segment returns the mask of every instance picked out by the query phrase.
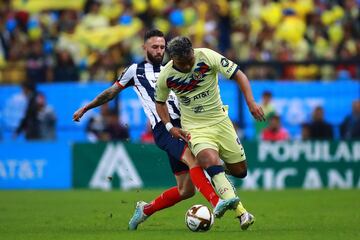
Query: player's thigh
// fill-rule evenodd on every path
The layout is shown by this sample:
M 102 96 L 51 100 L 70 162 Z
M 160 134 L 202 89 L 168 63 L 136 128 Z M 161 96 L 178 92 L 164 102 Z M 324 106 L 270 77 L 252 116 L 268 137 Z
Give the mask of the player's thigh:
M 207 168 L 214 165 L 220 165 L 221 163 L 219 156 L 219 150 L 217 142 L 215 136 L 216 132 L 213 128 L 213 126 L 209 126 L 211 127 L 193 129 L 189 130 L 190 136 L 191 134 L 191 139 L 189 140 L 188 145 L 191 150 L 196 157 L 198 164 L 203 168 Z
M 183 162 L 181 160 L 186 149 L 187 149 L 187 143 L 177 138 L 173 138 L 163 125 L 158 125 L 160 126 L 155 127 L 153 131 L 154 136 L 156 144 L 159 148 L 163 150 L 167 153 L 169 161 L 172 171 L 175 175 L 189 170 L 186 164 Z
M 170 165 L 172 171 L 175 176 L 182 175 L 189 172 L 189 167 L 183 162 L 179 160 L 181 158 L 175 157 L 174 157 L 168 153 L 168 157 Z
M 241 143 L 229 118 L 226 118 L 226 119 L 218 124 L 217 125 L 217 139 L 219 147 L 219 153 L 221 158 L 225 163 L 230 164 L 234 164 L 239 163 L 245 161 L 246 157 L 244 149 Z M 242 164 L 237 164 L 240 165 L 244 165 Z
M 212 149 L 218 152 L 219 150 L 218 145 L 217 147 L 216 139 L 214 136 L 215 132 L 213 131 L 212 127 L 208 127 L 206 128 L 202 128 L 192 129 L 188 131 L 191 135 L 191 139 L 188 141 L 188 145 L 195 157 L 198 157 L 198 154 L 202 151 L 208 149 Z
M 181 161 L 185 163 L 189 168 L 192 168 L 198 166 L 198 164 L 197 160 L 191 151 L 189 147 L 186 147 L 183 153 Z
M 172 137 L 170 133 L 166 130 L 165 126 L 161 124 L 162 125 L 158 125 L 153 129 L 153 133 L 156 145 L 161 149 L 167 152 L 167 154 L 179 160 L 180 161 L 187 145 L 182 139 L 180 139 Z M 178 126 L 175 121 L 174 122 L 174 126 Z

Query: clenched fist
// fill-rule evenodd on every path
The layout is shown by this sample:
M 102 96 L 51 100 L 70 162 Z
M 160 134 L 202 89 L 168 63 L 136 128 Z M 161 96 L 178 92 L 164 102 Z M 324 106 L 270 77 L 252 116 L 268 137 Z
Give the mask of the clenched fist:
M 85 107 L 83 107 L 79 109 L 73 114 L 73 121 L 79 122 L 81 118 L 86 112 L 88 109 Z

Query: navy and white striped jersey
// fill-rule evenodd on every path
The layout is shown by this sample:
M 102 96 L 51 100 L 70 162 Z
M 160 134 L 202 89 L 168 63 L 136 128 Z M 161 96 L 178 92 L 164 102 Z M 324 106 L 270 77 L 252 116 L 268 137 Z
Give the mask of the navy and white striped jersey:
M 162 122 L 156 111 L 154 93 L 155 95 L 155 87 L 161 68 L 160 66 L 155 66 L 148 62 L 145 61 L 138 64 L 133 64 L 126 69 L 118 79 L 116 83 L 122 88 L 126 88 L 132 85 L 141 102 L 144 110 L 147 117 L 150 121 L 153 129 L 157 123 Z M 177 98 L 173 92 L 171 92 L 167 101 L 167 105 L 169 110 L 170 117 L 173 119 L 176 119 L 180 117 L 180 111 L 179 111 Z

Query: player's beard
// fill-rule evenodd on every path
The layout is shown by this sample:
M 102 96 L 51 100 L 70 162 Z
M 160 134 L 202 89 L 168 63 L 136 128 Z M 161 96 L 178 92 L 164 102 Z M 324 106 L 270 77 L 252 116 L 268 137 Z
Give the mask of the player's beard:
M 161 65 L 161 64 L 163 60 L 164 55 L 160 56 L 160 55 L 155 56 L 151 55 L 148 51 L 147 54 L 147 56 L 150 62 L 154 65 Z

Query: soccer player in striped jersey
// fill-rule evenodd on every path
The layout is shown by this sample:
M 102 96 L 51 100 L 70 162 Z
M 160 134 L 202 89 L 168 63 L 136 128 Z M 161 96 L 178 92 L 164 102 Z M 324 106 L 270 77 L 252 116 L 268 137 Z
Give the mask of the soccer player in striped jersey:
M 185 37 L 176 37 L 168 43 L 168 51 L 171 59 L 161 72 L 156 85 L 156 106 L 158 114 L 168 130 L 174 137 L 181 138 L 190 134 L 188 145 L 200 164 L 208 173 L 219 196 L 224 199 L 233 199 L 237 194 L 226 176 L 220 158 L 224 161 L 226 167 L 231 175 L 241 178 L 245 177 L 247 173 L 247 166 L 245 153 L 227 113 L 227 109 L 222 103 L 218 83 L 218 73 L 222 73 L 225 77 L 235 80 L 243 92 L 250 111 L 257 120 L 264 121 L 264 113 L 254 100 L 248 79 L 239 69 L 235 63 L 214 51 L 206 48 L 199 48 L 193 49 L 191 41 Z M 171 124 L 168 108 L 165 102 L 171 90 L 175 93 L 180 102 L 182 130 Z M 240 220 L 241 227 L 244 231 L 254 222 L 254 218 L 243 206 L 240 201 L 235 211 L 236 215 Z
M 155 85 L 159 75 L 165 51 L 165 39 L 163 33 L 157 30 L 149 30 L 144 37 L 144 43 L 145 61 L 133 64 L 127 68 L 113 85 L 98 95 L 97 97 L 84 107 L 77 110 L 73 116 L 73 121 L 79 121 L 85 112 L 109 101 L 125 88 L 132 86 L 141 102 L 146 115 L 150 121 L 155 141 L 158 147 L 167 152 L 171 167 L 176 179 L 177 185 L 165 191 L 155 199 L 149 203 L 141 201 L 138 202 L 133 216 L 129 223 L 129 230 L 136 230 L 139 224 L 144 221 L 152 214 L 162 209 L 172 206 L 177 203 L 194 195 L 196 187 L 210 203 L 214 208 L 214 215 L 219 218 L 224 214 L 226 210 L 235 208 L 239 201 L 239 197 L 224 200 L 219 198 L 212 186 L 204 174 L 203 169 L 199 167 L 194 156 L 183 139 L 173 138 L 162 122 L 156 111 L 154 94 L 155 92 Z M 171 92 L 168 97 L 164 102 L 169 110 L 169 114 L 172 124 L 180 128 L 180 113 L 176 96 Z

